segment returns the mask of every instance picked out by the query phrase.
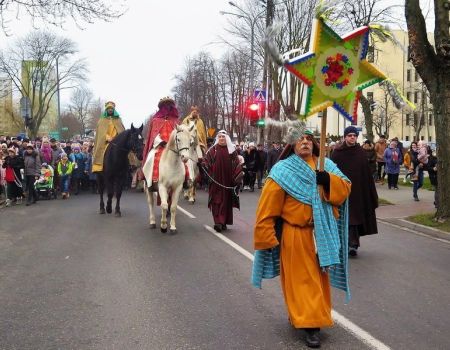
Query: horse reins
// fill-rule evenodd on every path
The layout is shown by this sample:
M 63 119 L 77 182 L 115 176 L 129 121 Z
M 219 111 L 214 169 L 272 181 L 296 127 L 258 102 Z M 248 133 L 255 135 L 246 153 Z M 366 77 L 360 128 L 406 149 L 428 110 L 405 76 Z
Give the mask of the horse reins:
M 198 166 L 200 167 L 210 180 L 211 180 L 217 185 L 225 189 L 228 189 L 233 190 L 234 194 L 237 196 L 238 196 L 238 192 L 237 191 L 238 185 L 234 186 L 235 187 L 230 186 L 226 186 L 222 184 L 221 184 L 214 179 L 205 169 L 200 162 L 199 164 L 198 162 Z
M 178 145 L 178 140 L 176 135 L 181 132 L 183 132 L 182 130 L 180 131 L 177 130 L 175 137 L 175 142 L 177 150 L 176 151 L 171 148 L 167 148 L 171 151 L 178 155 L 180 155 L 180 152 L 183 150 L 189 150 L 189 147 L 184 147 L 180 149 Z

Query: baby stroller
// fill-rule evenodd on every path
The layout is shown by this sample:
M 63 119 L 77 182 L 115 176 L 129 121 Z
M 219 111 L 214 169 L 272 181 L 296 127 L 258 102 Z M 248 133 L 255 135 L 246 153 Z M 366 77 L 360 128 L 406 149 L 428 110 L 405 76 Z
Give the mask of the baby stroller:
M 48 199 L 48 200 L 57 198 L 57 194 L 55 189 L 54 186 L 54 172 L 53 168 L 49 165 L 47 165 L 48 169 L 51 173 L 51 175 L 45 179 L 47 180 L 41 183 L 39 179 L 35 183 L 35 188 L 38 200 L 42 198 Z

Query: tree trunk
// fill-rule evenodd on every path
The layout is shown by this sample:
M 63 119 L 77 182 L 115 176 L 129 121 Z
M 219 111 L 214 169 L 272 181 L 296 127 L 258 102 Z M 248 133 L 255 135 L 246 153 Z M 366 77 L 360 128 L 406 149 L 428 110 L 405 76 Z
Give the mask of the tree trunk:
M 433 99 L 433 104 L 435 106 L 435 125 L 437 146 L 438 170 L 438 203 L 439 203 L 436 215 L 437 219 L 441 220 L 450 219 L 450 191 L 448 190 L 450 187 L 450 177 L 448 173 L 450 168 L 450 82 L 450 78 L 448 72 L 445 68 L 437 78 L 438 87 L 436 95 Z
M 436 141 L 438 146 L 437 156 L 438 160 L 438 209 L 435 217 L 440 220 L 446 220 L 450 218 L 450 178 L 449 174 L 450 164 L 450 113 L 450 78 L 449 74 L 450 68 L 450 39 L 448 10 L 445 5 L 444 1 L 435 1 L 435 32 L 434 32 L 436 52 L 428 41 L 425 20 L 421 10 L 419 0 L 405 0 L 405 15 L 407 23 L 412 62 L 428 89 L 433 103 L 435 118 Z
M 363 95 L 360 96 L 360 101 L 363 111 L 365 120 L 365 124 L 367 135 L 367 139 L 371 141 L 372 142 L 374 141 L 373 128 L 373 116 L 372 112 L 370 108 L 370 101 Z

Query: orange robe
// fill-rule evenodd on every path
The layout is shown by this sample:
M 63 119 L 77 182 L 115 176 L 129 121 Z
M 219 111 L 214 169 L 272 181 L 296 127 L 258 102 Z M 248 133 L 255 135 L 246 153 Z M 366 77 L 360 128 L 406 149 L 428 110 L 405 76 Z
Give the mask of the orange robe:
M 291 324 L 296 328 L 319 328 L 333 325 L 331 314 L 331 297 L 328 273 L 321 271 L 315 251 L 315 245 L 313 236 L 312 207 L 300 202 L 289 195 L 274 181 L 269 178 L 265 184 L 260 198 L 256 215 L 256 221 L 254 233 L 254 248 L 258 250 L 272 248 L 279 244 L 275 234 L 274 226 L 276 218 L 281 217 L 283 221 L 282 237 L 281 241 L 280 272 L 281 284 Z M 330 192 L 325 199 L 333 205 L 333 213 L 338 217 L 338 206 L 342 204 L 350 193 L 351 184 L 337 176 L 330 173 Z M 312 157 L 307 163 L 315 170 L 314 161 Z

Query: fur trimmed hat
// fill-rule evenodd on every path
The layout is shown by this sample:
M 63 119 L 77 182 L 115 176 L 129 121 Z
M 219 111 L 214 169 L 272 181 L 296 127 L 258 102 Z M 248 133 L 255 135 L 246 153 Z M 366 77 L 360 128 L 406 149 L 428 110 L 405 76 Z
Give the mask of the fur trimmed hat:
M 105 109 L 106 109 L 110 108 L 115 109 L 115 105 L 116 106 L 114 102 L 110 101 L 109 101 L 105 103 Z
M 351 125 L 347 127 L 346 127 L 344 131 L 344 137 L 345 137 L 349 134 L 351 133 L 356 134 L 357 137 L 359 134 L 359 133 L 356 127 L 352 125 Z

